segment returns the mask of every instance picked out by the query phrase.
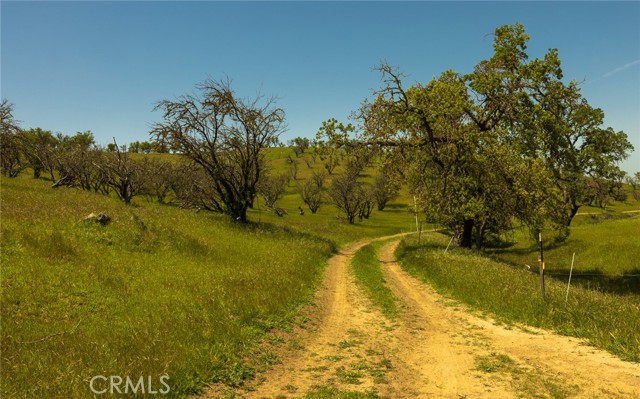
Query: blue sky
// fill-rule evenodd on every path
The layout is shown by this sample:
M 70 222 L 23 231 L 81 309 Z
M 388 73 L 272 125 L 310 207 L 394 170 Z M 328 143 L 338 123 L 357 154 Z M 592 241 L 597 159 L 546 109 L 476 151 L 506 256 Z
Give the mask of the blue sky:
M 491 57 L 492 31 L 501 24 L 521 22 L 531 37 L 528 50 L 531 57 L 542 57 L 548 48 L 558 48 L 566 78 L 584 81 L 582 91 L 591 104 L 605 111 L 607 125 L 626 132 L 637 150 L 622 166 L 629 172 L 640 171 L 640 2 L 292 2 L 1 2 L 1 95 L 15 105 L 15 116 L 23 127 L 39 127 L 68 134 L 91 129 L 99 143 L 106 144 L 114 137 L 121 143 L 148 139 L 149 125 L 161 117 L 152 111 L 155 102 L 193 91 L 194 85 L 209 77 L 216 79 L 229 75 L 240 95 L 252 96 L 259 92 L 280 97 L 278 104 L 287 112 L 289 131 L 280 138 L 286 140 L 298 136 L 312 137 L 324 120 L 334 117 L 344 121 L 379 84 L 379 75 L 371 69 L 385 59 L 409 75 L 405 83 L 426 82 L 446 69 L 468 73 L 478 61 Z

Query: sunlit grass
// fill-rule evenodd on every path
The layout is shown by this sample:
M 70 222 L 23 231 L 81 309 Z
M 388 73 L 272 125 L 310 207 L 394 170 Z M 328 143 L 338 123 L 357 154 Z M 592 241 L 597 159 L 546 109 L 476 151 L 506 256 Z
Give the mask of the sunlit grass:
M 197 391 L 205 382 L 220 381 L 235 385 L 254 372 L 244 359 L 263 332 L 275 326 L 285 327 L 299 304 L 309 299 L 318 282 L 327 258 L 334 248 L 332 242 L 272 226 L 256 224 L 245 226 L 229 223 L 225 217 L 150 204 L 128 208 L 115 199 L 72 189 L 49 189 L 49 183 L 24 176 L 16 179 L 2 179 L 2 295 L 0 303 L 2 316 L 2 397 L 91 397 L 88 382 L 93 375 L 152 376 L 157 382 L 160 375 L 170 375 L 171 397 Z M 105 227 L 82 219 L 91 212 L 104 212 L 114 220 Z
M 449 237 L 439 234 L 423 235 L 425 242 L 418 246 L 407 240 L 402 244 L 397 253 L 403 267 L 413 275 L 430 283 L 440 292 L 469 304 L 474 308 L 489 312 L 504 321 L 521 323 L 555 330 L 559 333 L 588 339 L 593 345 L 609 351 L 626 360 L 640 361 L 640 298 L 639 294 L 618 295 L 577 287 L 571 287 L 569 298 L 565 303 L 566 286 L 564 282 L 548 278 L 545 285 L 546 305 L 542 306 L 539 276 L 526 270 L 495 261 L 482 254 L 451 247 L 448 252 L 444 252 Z M 627 245 L 633 247 L 632 238 L 628 238 Z M 609 251 L 604 247 L 600 247 L 600 251 Z
M 572 227 L 570 236 L 565 242 L 555 243 L 552 237 L 543 237 L 544 249 L 545 271 L 549 277 L 567 283 L 574 252 L 575 254 L 572 276 L 572 284 L 624 294 L 631 293 L 640 294 L 640 246 L 637 242 L 640 229 L 640 216 L 618 215 L 622 218 L 578 223 Z M 485 251 L 498 259 L 509 263 L 517 267 L 538 269 L 539 246 L 529 238 L 525 232 L 519 231 L 507 238 L 516 242 L 512 245 L 502 248 L 489 248 Z
M 387 242 L 377 242 L 365 246 L 356 252 L 352 260 L 352 265 L 357 282 L 361 285 L 369 298 L 382 311 L 384 315 L 390 318 L 394 318 L 398 315 L 397 301 L 386 284 L 378 257 L 378 253 L 381 246 Z

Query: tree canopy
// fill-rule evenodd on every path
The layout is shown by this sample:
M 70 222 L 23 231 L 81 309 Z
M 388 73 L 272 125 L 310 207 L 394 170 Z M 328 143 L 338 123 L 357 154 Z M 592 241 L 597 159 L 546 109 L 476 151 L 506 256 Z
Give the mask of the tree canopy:
M 201 166 L 210 178 L 218 201 L 225 213 L 235 220 L 247 221 L 247 210 L 253 203 L 256 193 L 258 182 L 264 169 L 264 155 L 262 150 L 276 142 L 280 133 L 285 129 L 285 115 L 283 109 L 275 107 L 275 98 L 266 98 L 260 95 L 253 99 L 242 99 L 233 91 L 229 80 L 218 81 L 209 79 L 197 86 L 199 95 L 185 95 L 173 101 L 164 100 L 157 103 L 156 109 L 163 111 L 164 121 L 156 125 L 152 132 L 158 142 L 168 143 L 170 148 L 175 148 Z
M 526 50 L 529 37 L 521 24 L 501 26 L 495 30 L 492 58 L 478 62 L 471 73 L 464 75 L 448 69 L 426 84 L 417 83 L 407 89 L 403 85 L 404 75 L 396 68 L 384 63 L 379 66 L 383 84 L 371 101 L 366 100 L 357 114 L 362 124 L 364 141 L 385 147 L 384 155 L 397 174 L 405 177 L 428 215 L 455 230 L 460 246 L 482 245 L 488 234 L 502 232 L 517 220 L 538 231 L 546 220 L 552 222 L 564 233 L 580 205 L 585 176 L 611 178 L 621 173 L 616 163 L 625 158 L 632 148 L 625 134 L 602 126 L 604 114 L 600 109 L 592 108 L 582 96 L 577 81 L 564 82 L 557 50 L 551 48 L 543 58 L 530 60 Z

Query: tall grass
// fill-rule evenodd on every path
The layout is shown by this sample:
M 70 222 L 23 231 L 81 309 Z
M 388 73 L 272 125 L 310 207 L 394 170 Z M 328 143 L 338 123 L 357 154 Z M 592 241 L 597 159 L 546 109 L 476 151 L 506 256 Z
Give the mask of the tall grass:
M 115 199 L 69 189 L 51 190 L 48 183 L 25 177 L 2 179 L 1 228 L 2 291 L 0 301 L 2 320 L 1 396 L 5 398 L 48 397 L 80 398 L 91 397 L 88 381 L 94 375 L 131 377 L 150 376 L 157 382 L 160 375 L 169 374 L 170 397 L 180 397 L 196 391 L 206 382 L 216 381 L 237 384 L 254 372 L 244 360 L 264 331 L 276 326 L 286 326 L 299 304 L 309 299 L 319 281 L 326 259 L 335 247 L 327 240 L 263 224 L 243 226 L 229 223 L 225 217 L 149 204 L 138 207 L 126 207 Z M 81 219 L 92 212 L 106 212 L 114 221 L 104 227 Z
M 376 242 L 365 246 L 356 252 L 352 260 L 352 265 L 357 282 L 361 285 L 372 302 L 379 307 L 383 314 L 390 318 L 394 318 L 398 315 L 397 300 L 385 283 L 384 277 L 380 268 L 381 266 L 378 257 L 378 253 L 382 244 L 387 242 Z
M 413 275 L 433 285 L 439 292 L 464 302 L 477 309 L 490 312 L 502 321 L 523 323 L 534 326 L 552 329 L 562 334 L 588 339 L 591 344 L 615 354 L 626 360 L 640 361 L 640 295 L 621 296 L 572 286 L 568 302 L 565 303 L 566 284 L 548 278 L 546 282 L 546 307 L 541 305 L 539 277 L 521 268 L 516 268 L 464 249 L 451 249 L 444 253 L 449 237 L 439 234 L 426 234 L 423 245 L 416 245 L 406 240 L 399 247 L 397 254 L 403 267 Z

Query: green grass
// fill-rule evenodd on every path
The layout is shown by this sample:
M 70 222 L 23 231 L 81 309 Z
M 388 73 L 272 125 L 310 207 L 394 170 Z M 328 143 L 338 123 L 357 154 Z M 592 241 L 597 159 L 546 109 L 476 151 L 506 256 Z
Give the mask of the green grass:
M 545 399 L 544 398 L 562 399 L 573 397 L 580 391 L 579 387 L 574 384 L 569 384 L 560 377 L 556 375 L 551 375 L 537 368 L 523 367 L 506 355 L 494 352 L 489 355 L 476 357 L 476 370 L 485 373 L 499 374 L 508 376 L 511 384 L 519 394 L 520 397 Z
M 336 388 L 332 386 L 319 386 L 314 388 L 311 392 L 304 396 L 303 399 L 375 399 L 380 397 L 375 391 L 358 392 L 354 391 L 343 391 Z
M 298 231 L 327 238 L 339 245 L 343 245 L 365 239 L 415 230 L 415 222 L 414 215 L 409 210 L 408 204 L 412 204 L 405 189 L 397 199 L 390 202 L 383 211 L 374 210 L 370 218 L 351 225 L 345 221 L 335 218 L 341 214 L 335 206 L 329 203 L 327 191 L 333 178 L 342 174 L 344 170 L 343 166 L 339 166 L 334 170 L 333 175 L 327 177 L 324 185 L 325 199 L 316 214 L 312 214 L 300 198 L 296 187 L 311 176 L 313 172 L 325 170 L 319 158 L 312 162 L 312 152 L 309 150 L 296 158 L 292 150 L 288 148 L 277 148 L 267 150 L 266 155 L 271 174 L 275 175 L 288 173 L 290 166 L 285 159 L 289 154 L 298 164 L 297 179 L 290 181 L 285 194 L 278 202 L 278 206 L 286 210 L 288 214 L 283 217 L 279 217 L 265 207 L 262 199 L 258 198 L 255 209 L 250 210 L 249 215 L 251 220 L 271 223 Z M 360 180 L 369 184 L 377 173 L 375 168 L 371 167 L 364 170 Z M 306 211 L 302 217 L 298 212 L 299 205 Z M 305 164 L 304 157 L 311 163 L 311 169 Z
M 231 385 L 239 384 L 270 358 L 255 351 L 256 343 L 264 332 L 275 326 L 286 328 L 299 305 L 308 300 L 318 284 L 327 258 L 335 249 L 331 241 L 265 224 L 237 225 L 220 216 L 146 203 L 141 206 L 125 206 L 115 199 L 72 189 L 49 189 L 50 183 L 24 176 L 14 179 L 2 178 L 1 235 L 2 292 L 0 302 L 2 318 L 2 364 L 0 393 L 3 398 L 30 397 L 55 397 L 76 398 L 92 396 L 87 382 L 94 375 L 139 377 L 169 375 L 171 390 L 169 397 L 180 397 L 196 391 L 206 382 L 222 381 Z M 105 227 L 81 219 L 92 212 L 105 212 L 114 220 Z
M 544 246 L 545 271 L 548 275 L 566 283 L 569 275 L 572 257 L 575 251 L 575 258 L 572 283 L 622 294 L 633 293 L 640 293 L 640 246 L 635 242 L 640 231 L 640 215 L 612 219 L 578 223 L 572 229 L 569 238 L 562 244 L 554 243 L 551 237 L 543 240 Z M 514 244 L 504 248 L 490 248 L 485 251 L 498 259 L 519 267 L 529 265 L 537 271 L 538 265 L 538 245 L 526 236 L 525 232 L 519 231 L 508 237 Z
M 405 240 L 398 249 L 397 255 L 403 267 L 413 275 L 431 284 L 440 292 L 470 305 L 474 308 L 492 313 L 501 321 L 523 323 L 534 326 L 552 329 L 562 334 L 588 339 L 591 344 L 615 354 L 626 360 L 640 362 L 640 294 L 618 295 L 572 286 L 568 302 L 565 303 L 566 283 L 552 279 L 546 279 L 546 307 L 541 306 L 539 278 L 536 274 L 498 262 L 478 253 L 451 247 L 448 252 L 444 253 L 449 237 L 441 234 L 425 234 L 421 246 Z M 627 241 L 629 247 L 634 247 L 631 236 Z M 607 247 L 600 247 L 600 251 L 607 251 Z
M 134 198 L 134 206 L 124 206 L 116 198 L 69 188 L 51 189 L 49 181 L 33 179 L 26 172 L 14 180 L 2 177 L 1 230 L 2 294 L 0 300 L 2 316 L 2 365 L 0 391 L 3 397 L 90 397 L 88 380 L 95 375 L 140 377 L 170 375 L 171 397 L 181 397 L 199 390 L 205 383 L 220 381 L 235 386 L 275 360 L 269 354 L 261 353 L 257 341 L 272 327 L 287 328 L 300 304 L 310 299 L 320 280 L 326 261 L 337 245 L 412 229 L 413 215 L 407 211 L 405 196 L 391 203 L 383 212 L 375 211 L 372 218 L 352 225 L 336 218 L 337 208 L 325 202 L 317 214 L 297 215 L 297 206 L 303 206 L 292 180 L 280 205 L 290 213 L 282 219 L 261 207 L 261 199 L 250 213 L 251 224 L 243 226 L 229 222 L 224 216 L 156 204 L 142 197 Z M 267 156 L 275 174 L 287 172 L 286 155 L 291 149 L 268 150 Z M 92 212 L 105 212 L 114 220 L 105 227 L 81 220 Z M 319 161 L 309 169 L 299 157 L 298 183 L 323 167 Z M 163 154 L 159 159 L 177 161 L 176 156 Z M 362 180 L 372 179 L 368 170 Z
M 362 287 L 370 299 L 383 313 L 386 316 L 393 319 L 398 315 L 397 301 L 386 284 L 380 267 L 381 267 L 378 257 L 379 248 L 387 242 L 377 242 L 365 246 L 356 252 L 352 260 L 352 264 L 355 274 L 357 283 Z

